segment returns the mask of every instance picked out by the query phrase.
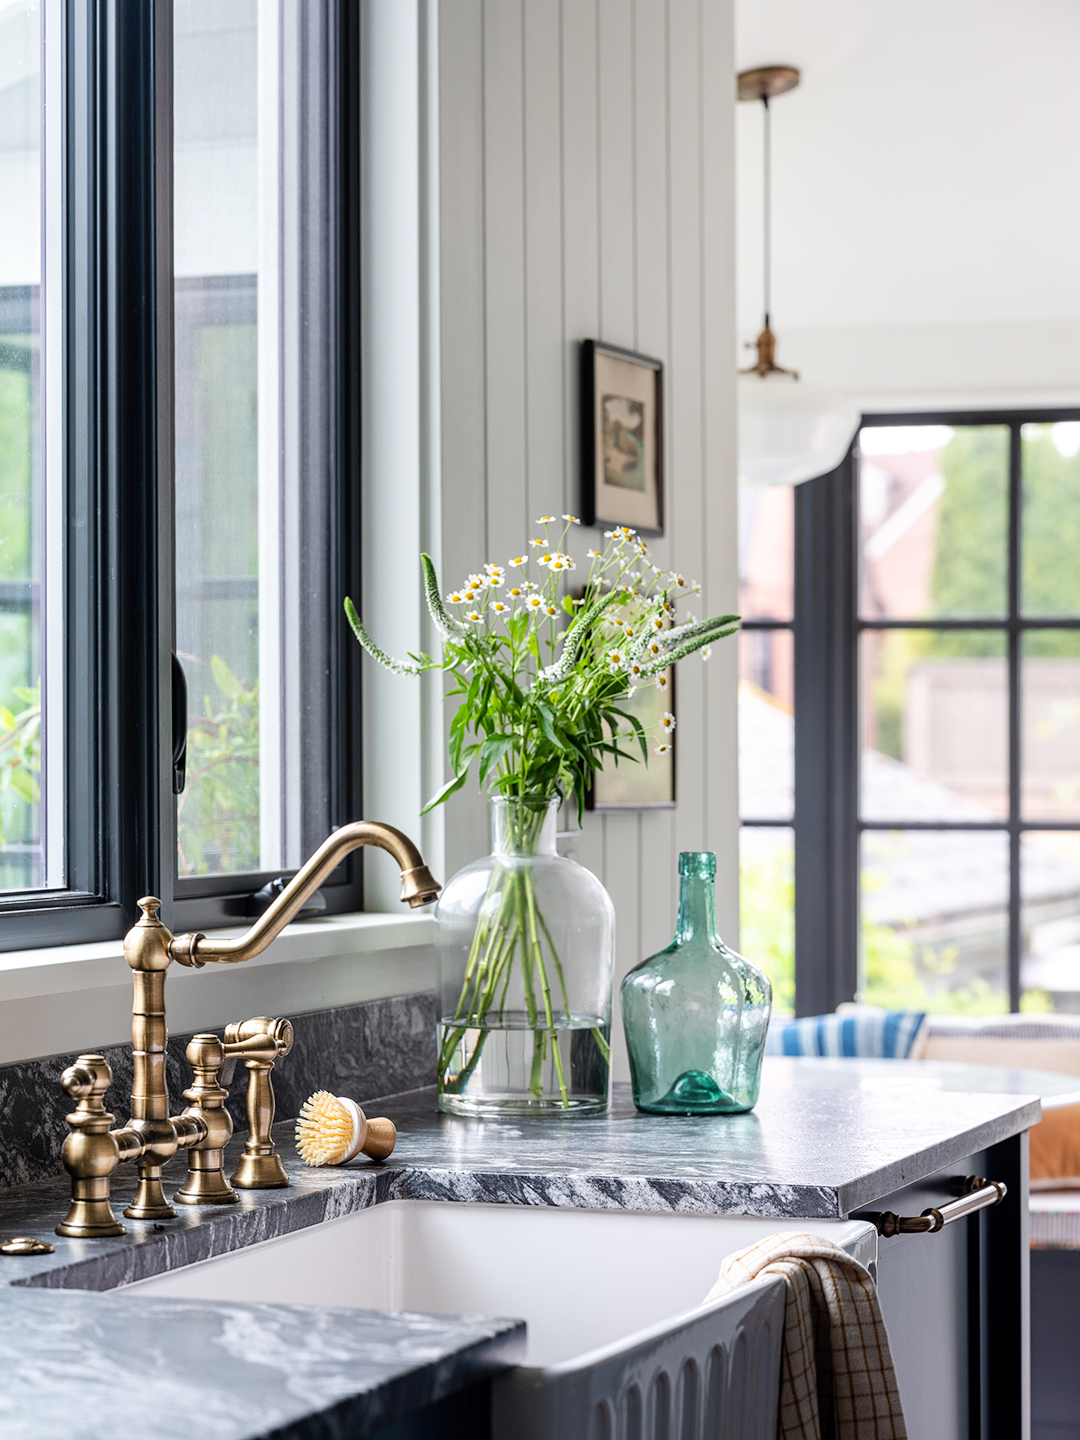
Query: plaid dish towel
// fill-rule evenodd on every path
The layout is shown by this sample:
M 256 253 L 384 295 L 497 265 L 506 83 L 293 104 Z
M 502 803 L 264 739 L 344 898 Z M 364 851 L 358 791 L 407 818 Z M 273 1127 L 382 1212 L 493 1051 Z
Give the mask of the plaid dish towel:
M 782 1275 L 787 1286 L 778 1440 L 908 1440 L 887 1335 L 873 1281 L 867 1269 L 837 1246 L 809 1233 L 777 1233 L 725 1259 L 716 1284 L 705 1299 L 712 1300 L 747 1282 L 768 1275 Z

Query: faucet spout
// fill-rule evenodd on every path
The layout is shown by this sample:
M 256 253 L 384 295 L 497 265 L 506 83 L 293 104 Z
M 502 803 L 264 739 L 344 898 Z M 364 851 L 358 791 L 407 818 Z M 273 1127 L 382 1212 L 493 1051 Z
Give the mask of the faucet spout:
M 186 934 L 172 938 L 168 948 L 169 957 L 192 968 L 200 968 L 207 963 L 241 963 L 261 953 L 299 911 L 307 900 L 349 852 L 366 845 L 375 845 L 388 851 L 398 863 L 402 880 L 401 901 L 414 907 L 434 901 L 441 887 L 431 875 L 416 847 L 408 837 L 392 826 L 378 822 L 359 821 L 343 826 L 328 837 L 246 934 L 235 939 L 210 941 L 201 933 Z

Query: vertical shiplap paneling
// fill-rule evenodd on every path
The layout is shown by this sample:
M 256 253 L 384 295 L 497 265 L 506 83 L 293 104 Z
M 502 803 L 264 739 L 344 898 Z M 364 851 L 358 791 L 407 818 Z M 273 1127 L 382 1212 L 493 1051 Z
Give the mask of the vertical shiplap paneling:
M 730 338 L 735 332 L 734 294 L 735 258 L 731 218 L 734 208 L 734 176 L 730 161 L 734 148 L 735 107 L 727 84 L 702 85 L 702 176 L 704 254 L 702 304 L 705 375 L 705 476 L 703 528 L 709 561 L 705 568 L 707 614 L 730 613 L 737 609 L 736 430 L 734 361 Z M 703 751 L 707 807 L 706 844 L 717 852 L 717 914 L 721 934 L 738 942 L 738 828 L 732 818 L 738 814 L 737 722 L 737 649 L 733 639 L 716 647 L 706 670 L 708 733 Z M 735 75 L 733 28 L 720 7 L 707 3 L 702 10 L 700 65 L 704 77 Z
M 637 340 L 634 128 L 635 117 L 634 0 L 599 0 L 597 68 L 599 104 L 600 170 L 600 339 L 635 349 Z M 606 866 L 603 878 L 616 908 L 615 1003 L 613 1014 L 613 1057 L 615 1078 L 629 1078 L 618 1000 L 620 980 L 641 958 L 641 820 L 639 812 L 610 812 L 604 818 Z
M 526 398 L 524 101 L 523 0 L 484 0 L 484 62 L 483 66 L 487 386 L 487 533 L 475 563 L 516 554 L 529 520 L 526 481 Z
M 667 195 L 667 37 L 665 7 L 654 0 L 634 0 L 634 109 L 635 287 L 638 349 L 647 354 L 662 357 L 667 353 L 669 256 L 666 204 L 656 202 Z M 674 855 L 674 811 L 643 812 L 640 822 L 640 947 L 643 955 L 652 954 L 670 940 L 673 930 L 676 886 Z M 667 568 L 672 553 L 670 534 L 649 541 L 656 563 Z M 670 765 L 671 759 L 652 757 L 652 765 Z
M 727 606 L 734 575 L 733 389 L 731 380 L 733 183 L 732 4 L 727 0 L 456 0 L 442 7 L 444 545 L 459 569 L 514 550 L 526 524 L 542 512 L 576 511 L 579 501 L 577 362 L 579 341 L 590 336 L 657 354 L 665 361 L 667 384 L 667 536 L 655 545 L 658 563 L 676 563 L 706 582 L 709 604 Z M 618 919 L 617 977 L 671 936 L 677 849 L 713 845 L 721 862 L 721 898 L 735 886 L 734 683 L 730 648 L 706 667 L 694 658 L 683 664 L 678 685 L 680 803 L 674 814 L 587 816 L 574 856 L 601 875 L 615 900 Z M 474 815 L 472 801 L 453 811 L 447 845 L 458 865 L 482 852 L 487 839 L 457 832 L 458 816 Z M 627 1075 L 620 1020 L 615 1012 L 616 1077 Z
M 524 11 L 524 160 L 527 423 L 526 446 L 528 524 L 544 513 L 560 516 L 570 509 L 564 500 L 563 392 L 561 105 L 559 5 L 549 2 L 542 4 L 526 4 Z M 529 535 L 541 533 L 530 528 L 519 541 L 523 548 Z
M 578 396 L 580 341 L 599 336 L 599 288 L 600 256 L 599 223 L 599 97 L 597 85 L 597 0 L 561 0 L 562 216 L 563 287 L 561 376 L 563 389 L 562 435 L 564 463 L 563 492 L 565 512 L 577 513 L 580 507 L 580 424 Z M 574 859 L 604 878 L 604 821 L 600 815 L 585 814 L 581 835 L 574 840 Z M 601 537 L 595 532 L 582 532 L 583 549 Z
M 455 0 L 452 15 L 444 9 L 440 32 L 440 266 L 442 354 L 441 381 L 442 557 L 444 590 L 460 582 L 481 556 L 486 533 L 486 388 L 487 384 L 484 221 L 483 0 Z M 448 877 L 485 851 L 489 830 L 482 800 L 470 790 L 453 796 L 445 807 L 444 839 Z M 446 706 L 444 733 L 453 714 Z
M 699 17 L 701 0 L 678 0 L 668 5 L 669 125 L 670 347 L 668 410 L 671 438 L 671 509 L 675 564 L 687 575 L 703 581 L 707 561 L 703 536 L 702 433 L 701 211 Z M 679 850 L 697 850 L 705 845 L 705 801 L 702 778 L 707 729 L 703 662 L 695 655 L 680 664 L 676 686 L 679 729 L 676 839 Z M 692 597 L 678 618 L 683 619 L 686 607 L 702 615 L 699 597 Z

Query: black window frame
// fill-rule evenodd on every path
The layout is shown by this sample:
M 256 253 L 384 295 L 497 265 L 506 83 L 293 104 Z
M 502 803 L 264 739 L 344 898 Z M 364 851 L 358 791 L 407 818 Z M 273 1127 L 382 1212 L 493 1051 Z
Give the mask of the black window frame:
M 234 923 L 248 912 L 251 894 L 279 871 L 177 880 L 176 813 L 172 785 L 172 665 L 174 626 L 172 391 L 172 0 L 65 0 L 63 11 L 64 528 L 65 816 L 66 887 L 0 895 L 0 951 L 118 938 L 136 920 L 138 898 L 152 893 L 162 900 L 162 918 L 175 930 Z M 317 11 L 320 30 L 306 34 L 327 67 L 327 165 L 318 176 L 328 264 L 323 306 L 332 385 L 322 404 L 334 437 L 323 511 L 310 520 L 325 545 L 325 570 L 318 599 L 326 632 L 304 657 L 305 671 L 323 675 L 315 720 L 326 744 L 316 761 L 329 776 L 331 825 L 360 816 L 360 665 L 341 615 L 341 597 L 360 589 L 360 13 L 351 0 L 325 0 L 325 6 L 302 8 L 302 24 Z M 351 856 L 323 890 L 331 913 L 362 908 L 361 864 Z
M 1021 613 L 1022 426 L 1080 420 L 1080 407 L 1032 407 L 864 413 L 859 428 L 902 426 L 1003 426 L 1009 429 L 1007 564 L 1007 614 L 989 619 L 874 620 L 859 617 L 858 432 L 843 462 L 834 471 L 798 486 L 795 492 L 794 599 L 792 620 L 745 620 L 742 629 L 752 632 L 791 630 L 794 636 L 795 790 L 792 820 L 742 819 L 744 827 L 793 828 L 795 857 L 795 1009 L 797 1016 L 827 1013 L 856 996 L 859 980 L 860 918 L 860 839 L 866 831 L 920 830 L 936 832 L 976 831 L 1008 834 L 1009 846 L 1007 979 L 1010 1011 L 1020 1011 L 1022 942 L 1021 841 L 1025 832 L 1080 831 L 1080 821 L 1028 821 L 1021 816 L 1021 671 L 1023 635 L 1033 630 L 1080 630 L 1080 618 L 1026 617 Z M 889 630 L 996 630 L 1007 637 L 1008 695 L 1008 816 L 999 821 L 866 820 L 859 815 L 859 644 L 862 633 Z

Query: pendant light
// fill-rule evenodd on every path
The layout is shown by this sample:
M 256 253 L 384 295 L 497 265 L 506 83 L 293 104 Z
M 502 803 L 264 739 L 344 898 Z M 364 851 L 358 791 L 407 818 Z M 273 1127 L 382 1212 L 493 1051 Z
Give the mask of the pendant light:
M 738 100 L 760 101 L 763 108 L 763 234 L 764 326 L 756 341 L 757 362 L 738 374 L 739 443 L 739 480 L 753 486 L 795 485 L 835 469 L 844 458 L 860 422 L 859 408 L 842 393 L 801 380 L 797 372 L 776 364 L 776 337 L 771 328 L 771 99 L 797 87 L 800 72 L 791 66 L 771 66 L 742 72 L 738 78 Z

